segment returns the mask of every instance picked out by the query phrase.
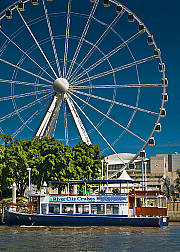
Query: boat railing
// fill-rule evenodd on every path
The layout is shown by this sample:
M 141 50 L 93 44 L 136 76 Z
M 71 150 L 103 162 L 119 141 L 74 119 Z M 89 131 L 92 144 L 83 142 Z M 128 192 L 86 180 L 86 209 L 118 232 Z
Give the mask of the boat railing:
M 88 194 L 84 194 L 80 193 L 82 194 L 49 194 L 52 196 L 60 196 L 64 197 L 69 196 L 75 197 L 78 196 L 76 197 L 81 196 L 99 196 L 97 195 L 106 196 L 127 196 L 130 194 L 126 193 L 98 193 Z
M 164 195 L 164 192 L 163 192 L 159 190 L 142 190 L 144 191 L 140 190 L 142 191 L 135 191 L 134 193 L 130 192 L 129 195 L 133 195 L 132 194 L 136 195 L 140 195 L 144 196 L 143 195 L 145 196 L 148 195 L 146 196 L 151 195 L 157 196 L 160 195 Z
M 151 207 L 136 207 L 135 212 L 136 210 L 136 216 L 147 216 L 151 217 L 156 216 L 167 216 L 167 208 Z
M 55 196 L 59 195 L 64 196 L 78 196 L 95 195 L 121 195 L 138 196 L 153 196 L 164 195 L 164 192 L 163 192 L 159 190 L 144 191 L 140 190 L 142 191 L 138 191 L 132 192 L 133 191 L 127 192 L 122 193 L 124 192 L 95 192 L 90 194 L 88 193 L 81 193 L 73 194 L 75 193 L 66 194 L 62 193 L 64 194 L 51 194 L 49 195 Z
M 26 203 L 28 204 L 16 203 L 9 202 L 5 204 L 5 210 L 10 212 L 14 212 L 29 213 L 37 213 L 41 212 L 39 210 L 39 206 L 35 207 L 37 206 L 34 206 L 32 202 Z

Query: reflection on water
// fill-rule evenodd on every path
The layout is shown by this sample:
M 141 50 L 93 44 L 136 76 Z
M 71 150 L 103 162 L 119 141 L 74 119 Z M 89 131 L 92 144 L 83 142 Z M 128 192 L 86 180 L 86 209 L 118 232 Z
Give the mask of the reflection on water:
M 0 226 L 0 251 L 43 251 L 41 252 L 50 251 L 91 251 L 89 252 L 98 251 L 164 251 L 162 252 L 171 251 L 180 251 L 180 223 L 170 223 L 169 227 L 165 228 L 150 228 L 112 227 L 63 227 L 59 228 L 43 227 L 39 228 L 33 227 L 12 227 Z

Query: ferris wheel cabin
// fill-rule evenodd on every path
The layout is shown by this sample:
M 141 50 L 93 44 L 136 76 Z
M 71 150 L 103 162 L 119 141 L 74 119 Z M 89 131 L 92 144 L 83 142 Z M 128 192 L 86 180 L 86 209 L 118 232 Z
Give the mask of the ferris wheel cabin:
M 23 11 L 25 10 L 24 4 L 21 0 L 18 4 L 18 10 Z
M 116 12 L 118 15 L 122 13 L 123 11 L 123 7 L 119 5 L 116 7 Z
M 161 132 L 161 125 L 162 124 L 158 123 L 155 128 L 155 132 Z
M 168 85 L 168 79 L 166 78 L 161 78 L 161 83 L 162 87 L 167 87 Z
M 150 45 L 150 46 L 154 44 L 153 36 L 148 36 L 147 41 L 148 45 Z
M 128 16 L 128 22 L 134 22 L 135 20 L 134 19 L 134 15 L 131 13 L 129 13 Z
M 39 0 L 32 0 L 32 4 L 34 5 L 38 5 L 39 4 Z
M 103 3 L 104 7 L 110 7 L 109 0 L 103 0 Z

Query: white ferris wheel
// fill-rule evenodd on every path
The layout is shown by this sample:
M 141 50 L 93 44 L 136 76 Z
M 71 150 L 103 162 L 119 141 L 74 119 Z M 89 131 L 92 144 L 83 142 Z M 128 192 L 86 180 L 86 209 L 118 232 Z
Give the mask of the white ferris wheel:
M 133 161 L 146 146 L 155 144 L 155 133 L 161 131 L 160 117 L 166 117 L 166 111 L 163 104 L 169 100 L 166 91 L 168 83 L 165 73 L 165 65 L 161 58 L 161 51 L 157 46 L 153 36 L 143 22 L 133 12 L 116 0 L 22 0 L 5 7 L 0 14 L 0 87 L 1 94 L 0 99 L 1 112 L 0 121 L 0 131 L 16 137 L 28 138 L 45 136 L 53 137 L 67 144 L 73 144 L 81 140 L 88 144 L 99 144 L 104 153 L 131 152 L 136 153 Z

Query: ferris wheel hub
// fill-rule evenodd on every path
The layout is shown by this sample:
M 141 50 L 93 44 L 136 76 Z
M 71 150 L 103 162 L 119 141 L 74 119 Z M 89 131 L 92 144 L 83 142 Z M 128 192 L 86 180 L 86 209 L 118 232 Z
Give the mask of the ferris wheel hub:
M 57 78 L 54 82 L 54 88 L 55 92 L 59 94 L 62 93 L 66 93 L 69 87 L 69 85 L 68 81 L 64 78 Z

